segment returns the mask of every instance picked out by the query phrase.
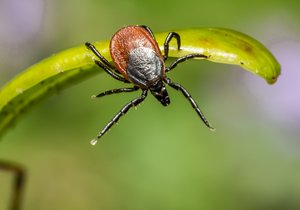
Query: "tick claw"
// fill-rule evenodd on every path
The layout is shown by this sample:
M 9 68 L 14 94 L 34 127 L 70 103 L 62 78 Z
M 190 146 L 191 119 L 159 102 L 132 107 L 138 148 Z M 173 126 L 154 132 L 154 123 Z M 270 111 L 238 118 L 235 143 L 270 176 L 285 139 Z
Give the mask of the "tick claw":
M 94 139 L 90 141 L 91 145 L 95 146 L 98 140 L 99 139 Z

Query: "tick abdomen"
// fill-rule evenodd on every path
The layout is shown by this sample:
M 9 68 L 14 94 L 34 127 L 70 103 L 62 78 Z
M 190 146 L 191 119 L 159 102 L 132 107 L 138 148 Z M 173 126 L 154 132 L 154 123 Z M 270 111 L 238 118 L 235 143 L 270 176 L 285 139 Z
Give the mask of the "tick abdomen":
M 163 70 L 164 66 L 163 62 L 154 50 L 149 48 L 143 47 L 138 47 L 140 48 L 135 48 L 131 50 L 128 56 L 127 69 L 127 74 L 128 78 L 130 81 L 143 89 L 147 89 L 148 88 L 163 78 L 164 74 Z

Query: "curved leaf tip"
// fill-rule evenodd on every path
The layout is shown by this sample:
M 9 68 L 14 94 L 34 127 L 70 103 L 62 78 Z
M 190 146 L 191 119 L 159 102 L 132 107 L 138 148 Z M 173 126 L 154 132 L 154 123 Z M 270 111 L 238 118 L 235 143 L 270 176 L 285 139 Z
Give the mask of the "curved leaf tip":
M 239 65 L 245 69 L 265 79 L 270 84 L 275 83 L 281 71 L 280 65 L 276 59 L 268 49 L 262 44 L 253 38 L 240 32 L 229 29 L 217 28 L 199 28 L 195 29 L 191 29 L 182 31 L 177 31 L 182 37 L 184 47 L 181 48 L 185 51 L 181 54 L 196 53 L 201 53 L 207 55 L 210 61 L 221 63 Z M 184 41 L 188 39 L 188 42 Z

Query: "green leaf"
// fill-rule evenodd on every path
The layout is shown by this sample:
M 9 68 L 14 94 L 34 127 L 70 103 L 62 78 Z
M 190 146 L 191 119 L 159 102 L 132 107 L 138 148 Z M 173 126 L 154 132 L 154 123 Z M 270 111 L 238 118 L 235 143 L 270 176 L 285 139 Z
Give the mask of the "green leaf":
M 0 90 L 0 136 L 5 132 L 22 113 L 42 98 L 69 86 L 77 82 L 83 81 L 87 78 L 103 71 L 94 64 L 93 59 L 95 55 L 85 48 L 84 43 L 77 47 L 68 49 L 43 60 L 24 71 L 9 82 Z M 275 82 L 280 73 L 280 66 L 272 54 L 260 43 L 254 39 L 246 35 L 239 32 L 227 29 L 215 28 L 197 28 L 195 29 L 177 30 L 181 37 L 181 50 L 178 52 L 175 40 L 171 41 L 169 55 L 171 57 L 180 57 L 187 54 L 194 53 L 201 53 L 208 56 L 210 61 L 229 64 L 240 65 L 245 69 L 264 78 L 267 82 L 271 84 Z M 110 61 L 111 59 L 109 52 L 109 41 L 103 41 L 94 43 L 100 53 Z M 163 44 L 168 32 L 155 34 L 156 38 L 161 50 L 163 50 Z

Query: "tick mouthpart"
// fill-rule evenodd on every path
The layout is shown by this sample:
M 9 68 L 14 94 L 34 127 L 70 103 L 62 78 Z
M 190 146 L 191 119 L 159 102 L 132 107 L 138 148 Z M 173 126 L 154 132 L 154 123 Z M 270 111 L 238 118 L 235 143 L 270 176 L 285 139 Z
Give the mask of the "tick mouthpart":
M 153 95 L 154 95 L 157 100 L 160 101 L 163 106 L 166 106 L 170 104 L 170 99 L 168 95 L 168 93 L 165 86 L 162 81 L 158 81 L 158 82 L 149 88 L 152 94 Z

